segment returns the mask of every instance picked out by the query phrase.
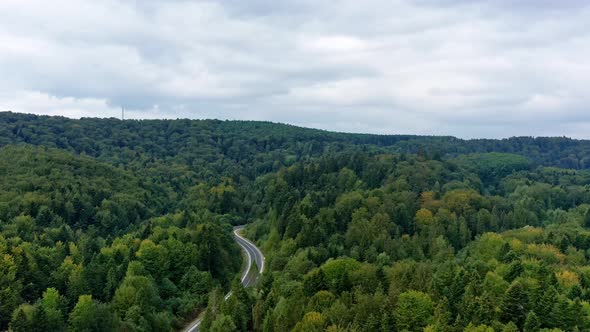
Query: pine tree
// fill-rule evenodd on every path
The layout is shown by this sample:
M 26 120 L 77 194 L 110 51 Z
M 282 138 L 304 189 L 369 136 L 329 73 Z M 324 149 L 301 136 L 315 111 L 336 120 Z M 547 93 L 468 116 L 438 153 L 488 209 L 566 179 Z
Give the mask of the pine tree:
M 508 282 L 511 282 L 515 280 L 524 270 L 524 269 L 520 260 L 515 260 L 510 264 L 508 272 L 505 278 Z
M 528 297 L 526 292 L 524 288 L 520 282 L 514 282 L 509 288 L 506 292 L 502 305 L 502 317 L 504 322 L 514 322 L 519 328 L 523 326 L 527 311 L 526 306 L 528 303 Z
M 311 296 L 320 290 L 324 290 L 328 289 L 325 275 L 322 269 L 318 269 L 311 272 L 305 276 L 303 284 L 303 288 L 307 296 Z
M 503 263 L 509 263 L 511 262 L 511 258 L 510 253 L 511 251 L 513 253 L 510 246 L 506 241 L 502 246 L 499 252 L 498 256 L 498 260 L 502 262 Z
M 383 332 L 388 332 L 392 330 L 392 326 L 391 319 L 390 315 L 385 311 L 384 310 L 380 323 L 380 330 Z
M 421 331 L 429 322 L 434 312 L 433 303 L 429 295 L 421 292 L 413 291 L 409 291 L 401 294 L 398 300 L 394 314 L 396 323 L 398 330 Z
M 336 281 L 335 290 L 338 294 L 339 293 L 349 290 L 351 287 L 351 283 L 349 273 L 346 269 L 343 274 Z
M 274 316 L 272 312 L 272 310 L 269 310 L 265 316 L 265 317 L 262 324 L 262 332 L 272 332 L 274 329 L 274 323 L 275 321 Z
M 458 308 L 464 293 L 465 288 L 467 284 L 467 280 L 465 270 L 461 269 L 453 278 L 451 286 L 449 288 L 449 294 L 448 299 L 449 307 L 451 312 L 456 315 L 458 312 Z
M 541 322 L 537 315 L 536 315 L 534 311 L 530 311 L 526 318 L 524 325 L 523 331 L 526 332 L 536 332 L 540 330 Z
M 580 286 L 576 284 L 570 288 L 570 289 L 568 293 L 568 298 L 572 299 L 570 300 L 575 300 L 581 298 L 582 296 L 582 290 Z
M 380 328 L 381 324 L 381 320 L 375 315 L 371 313 L 367 318 L 367 319 L 364 325 L 365 325 L 365 328 L 364 329 L 368 331 L 378 331 Z
M 31 322 L 32 327 L 31 331 L 40 331 L 38 332 L 46 331 L 46 329 L 48 325 L 48 320 L 45 311 L 42 306 L 36 305 L 32 315 Z
M 517 326 L 513 323 L 515 322 L 509 322 L 509 323 L 505 325 L 502 331 L 503 332 L 517 332 L 519 331 Z
M 579 327 L 580 329 L 587 330 L 588 325 L 588 321 L 587 316 L 584 312 L 583 306 L 579 299 L 577 299 L 571 303 L 569 307 L 568 313 L 566 318 L 568 322 L 568 326 L 573 327 Z
M 449 310 L 448 300 L 444 296 L 443 299 L 439 301 L 435 308 L 433 319 L 434 327 L 437 331 L 447 331 L 450 329 L 449 326 L 452 323 L 451 314 Z
M 548 327 L 565 329 L 569 326 L 569 317 L 570 317 L 568 300 L 560 296 L 554 304 L 551 311 L 548 324 L 550 326 Z
M 479 324 L 485 324 L 489 325 L 496 319 L 497 313 L 495 300 L 490 293 L 486 292 L 483 295 L 477 298 L 477 302 L 479 306 L 478 310 L 476 311 Z
M 31 326 L 30 322 L 27 317 L 25 311 L 21 308 L 19 308 L 13 316 L 13 318 L 11 322 L 10 323 L 10 330 L 14 332 L 27 332 L 31 330 Z
M 559 249 L 564 253 L 571 244 L 567 236 L 563 236 L 560 241 L 559 244 Z
M 554 305 L 557 301 L 558 297 L 558 293 L 553 283 L 555 279 L 555 273 L 548 270 L 550 269 L 542 267 L 542 269 L 545 270 L 540 286 L 538 290 L 538 299 L 534 299 L 533 306 L 534 310 L 541 322 L 541 327 L 548 328 L 553 326 L 551 320 L 552 320 L 551 315 Z
M 238 331 L 238 330 L 235 325 L 230 316 L 221 314 L 223 315 L 218 315 L 218 317 L 213 321 L 209 330 L 212 332 L 229 332 Z
M 201 323 L 201 329 L 206 331 L 207 330 L 211 327 L 212 324 L 215 319 L 215 315 L 210 307 L 209 306 L 206 310 Z
M 588 209 L 585 214 L 584 216 L 584 220 L 583 224 L 585 226 L 583 227 L 590 228 L 590 209 Z

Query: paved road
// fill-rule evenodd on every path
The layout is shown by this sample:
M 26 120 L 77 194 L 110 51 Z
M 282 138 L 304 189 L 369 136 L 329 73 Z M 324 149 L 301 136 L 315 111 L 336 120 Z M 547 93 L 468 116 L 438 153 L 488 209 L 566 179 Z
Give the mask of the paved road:
M 248 240 L 240 235 L 240 231 L 246 226 L 244 225 L 240 226 L 237 226 L 233 228 L 234 239 L 246 254 L 247 262 L 246 266 L 242 274 L 241 280 L 242 284 L 246 287 L 254 286 L 260 276 L 263 272 L 265 267 L 265 258 L 260 249 Z M 202 321 L 202 314 L 200 316 L 188 324 L 188 326 L 182 331 L 187 332 L 198 332 Z M 231 291 L 225 295 L 225 301 L 232 295 Z M 259 271 L 254 271 L 254 262 L 258 270 Z

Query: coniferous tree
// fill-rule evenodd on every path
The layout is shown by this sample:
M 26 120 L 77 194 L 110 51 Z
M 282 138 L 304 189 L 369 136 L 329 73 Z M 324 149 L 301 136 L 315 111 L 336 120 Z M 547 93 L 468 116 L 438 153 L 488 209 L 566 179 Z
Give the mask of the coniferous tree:
M 23 308 L 18 308 L 13 315 L 13 317 L 10 323 L 10 330 L 14 332 L 27 332 L 32 330 L 32 325 Z
M 505 294 L 502 304 L 502 317 L 503 321 L 507 323 L 512 322 L 518 327 L 522 327 L 527 313 L 528 297 L 526 292 L 523 286 L 520 282 L 514 282 L 508 289 Z
M 590 209 L 587 209 L 584 215 L 584 218 L 583 223 L 584 227 L 589 228 L 590 228 Z
M 508 282 L 511 282 L 515 280 L 524 270 L 524 269 L 520 260 L 514 260 L 509 266 L 508 272 L 505 278 Z
M 519 330 L 515 323 L 514 322 L 510 322 L 506 324 L 502 330 L 502 332 L 518 332 Z
M 537 315 L 541 322 L 541 327 L 550 327 L 554 326 L 551 322 L 551 314 L 553 307 L 557 300 L 557 292 L 555 287 L 551 286 L 543 292 L 539 300 L 534 303 L 534 311 L 539 314 Z
M 39 305 L 37 305 L 32 312 L 31 323 L 31 331 L 39 332 L 48 330 L 49 325 L 49 321 L 45 311 L 43 307 Z
M 524 325 L 523 330 L 525 332 L 535 332 L 539 331 L 541 326 L 541 322 L 537 315 L 536 315 L 534 311 L 530 311 L 527 315 Z

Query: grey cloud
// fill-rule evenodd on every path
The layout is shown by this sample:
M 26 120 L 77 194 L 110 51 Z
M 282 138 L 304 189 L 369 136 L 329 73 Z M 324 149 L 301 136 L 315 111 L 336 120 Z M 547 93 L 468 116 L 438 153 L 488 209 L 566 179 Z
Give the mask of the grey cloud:
M 585 1 L 480 1 L 450 0 L 432 1 L 340 0 L 335 2 L 240 0 L 201 1 L 172 1 L 58 0 L 50 6 L 40 0 L 0 2 L 0 58 L 0 109 L 72 116 L 118 116 L 120 106 L 126 106 L 130 116 L 156 118 L 207 117 L 280 121 L 332 130 L 389 133 L 407 133 L 497 137 L 516 135 L 567 135 L 589 138 L 590 114 L 585 111 L 589 101 L 586 88 L 590 82 L 590 10 Z

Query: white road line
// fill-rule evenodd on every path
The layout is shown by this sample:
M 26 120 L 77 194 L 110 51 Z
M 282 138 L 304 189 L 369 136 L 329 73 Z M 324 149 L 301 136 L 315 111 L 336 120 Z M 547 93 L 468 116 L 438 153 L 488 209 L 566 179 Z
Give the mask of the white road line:
M 251 242 L 247 239 L 238 234 L 239 229 L 240 230 L 244 228 L 240 228 L 233 231 L 233 232 L 237 239 L 239 239 L 237 242 L 240 247 L 246 252 L 248 259 L 247 265 L 247 269 L 244 273 L 241 279 L 242 285 L 250 272 L 253 260 L 254 260 L 250 251 L 255 251 L 254 255 L 260 257 L 261 261 L 259 273 L 261 275 L 264 270 L 265 258 L 260 250 Z M 186 332 L 192 332 L 197 331 L 202 322 L 202 318 L 200 318 L 195 321 L 193 325 L 184 330 Z M 224 300 L 227 300 L 232 295 L 232 291 L 224 296 Z M 244 241 L 245 243 L 238 241 L 240 240 Z
M 265 258 L 264 256 L 258 248 L 258 247 L 251 242 L 247 239 L 242 237 L 238 234 L 237 233 L 236 234 L 237 230 L 233 232 L 238 236 L 238 237 L 246 242 L 250 245 L 250 248 L 254 250 L 259 255 L 257 256 L 261 258 L 261 266 L 258 268 L 260 269 L 259 272 L 260 274 L 263 273 L 264 269 Z
M 244 273 L 241 279 L 242 284 L 250 272 L 250 271 L 252 263 L 252 257 L 247 247 L 239 241 L 236 242 L 243 248 L 246 253 L 248 258 L 247 269 Z M 238 238 L 247 241 L 243 238 L 237 233 L 239 229 L 235 229 L 237 230 L 234 230 L 234 235 Z
M 192 332 L 196 330 L 201 325 L 202 319 L 200 319 L 196 321 L 194 325 L 190 326 L 189 328 L 184 331 L 188 332 Z

